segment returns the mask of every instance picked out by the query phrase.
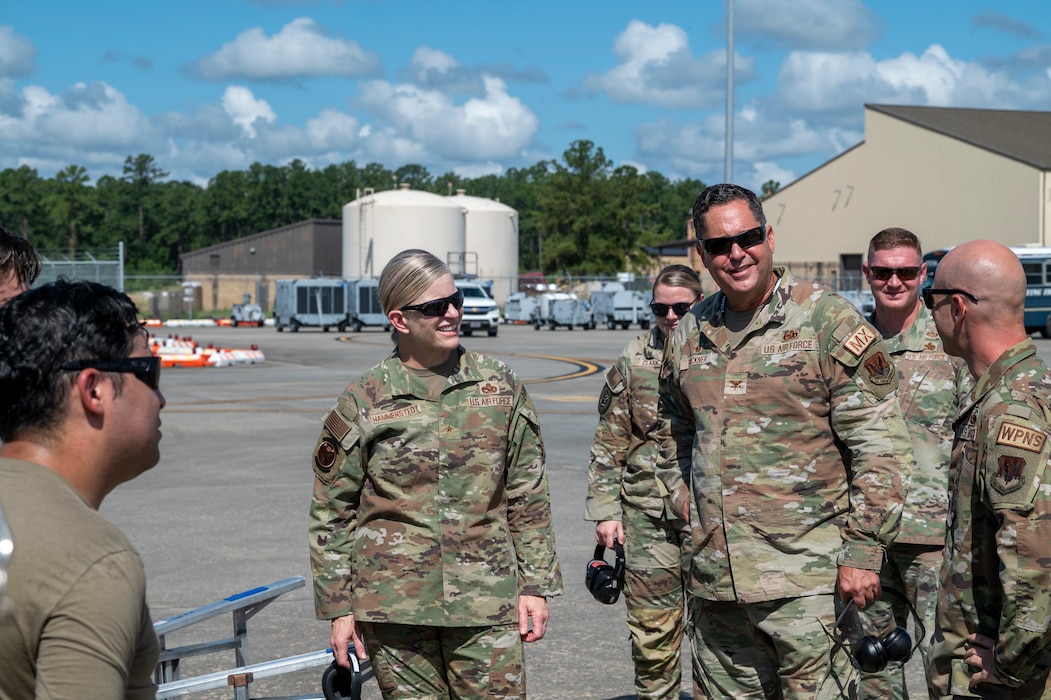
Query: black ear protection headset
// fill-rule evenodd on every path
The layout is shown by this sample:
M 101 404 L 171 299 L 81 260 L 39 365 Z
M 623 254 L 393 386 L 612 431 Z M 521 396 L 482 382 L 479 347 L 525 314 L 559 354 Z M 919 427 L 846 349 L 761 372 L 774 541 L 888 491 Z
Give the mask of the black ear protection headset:
M 614 540 L 614 546 L 615 564 L 612 566 L 604 560 L 604 547 L 601 543 L 596 546 L 592 560 L 587 565 L 585 580 L 586 586 L 596 600 L 605 604 L 614 604 L 618 600 L 623 584 L 625 564 L 625 558 L 623 546 L 618 540 Z
M 334 661 L 325 670 L 322 677 L 322 690 L 326 700 L 360 700 L 363 677 L 358 659 L 355 655 L 353 646 L 349 646 L 348 655 L 352 669 L 348 670 L 340 666 Z
M 865 673 L 875 673 L 883 670 L 892 661 L 906 663 L 920 645 L 919 640 L 914 647 L 910 636 L 905 628 L 897 627 L 881 637 L 866 635 L 849 647 L 837 637 L 842 618 L 855 603 L 851 598 L 836 618 L 837 635 L 833 637 L 839 645 L 848 650 L 852 665 Z M 883 592 L 891 594 L 906 605 L 920 628 L 921 640 L 926 637 L 926 629 L 916 610 L 906 596 L 893 588 L 883 587 Z

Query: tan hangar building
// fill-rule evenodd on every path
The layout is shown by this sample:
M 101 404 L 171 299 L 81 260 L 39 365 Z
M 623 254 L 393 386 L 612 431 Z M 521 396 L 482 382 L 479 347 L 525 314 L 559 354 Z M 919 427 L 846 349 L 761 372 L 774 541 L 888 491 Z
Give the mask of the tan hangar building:
M 860 269 L 870 237 L 883 228 L 899 225 L 918 234 L 925 251 L 949 247 L 976 238 L 991 238 L 1010 246 L 1051 245 L 1051 223 L 1048 212 L 1051 187 L 1051 112 L 875 105 L 865 105 L 865 140 L 764 200 L 764 211 L 775 232 L 776 262 L 788 265 L 798 277 L 818 280 L 835 288 L 850 289 L 862 286 Z

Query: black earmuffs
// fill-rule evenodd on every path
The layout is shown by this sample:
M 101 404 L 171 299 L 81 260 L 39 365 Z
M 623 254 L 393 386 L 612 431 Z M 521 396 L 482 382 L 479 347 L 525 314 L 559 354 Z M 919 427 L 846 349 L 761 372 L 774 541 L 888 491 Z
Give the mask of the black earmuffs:
M 355 655 L 352 646 L 347 652 L 352 667 L 351 671 L 338 665 L 335 660 L 324 670 L 322 678 L 322 690 L 326 700 L 360 700 L 363 680 L 359 662 Z
M 592 560 L 587 565 L 585 580 L 586 586 L 596 600 L 605 604 L 616 604 L 623 586 L 625 563 L 625 558 L 623 546 L 619 541 L 614 540 L 614 547 L 615 563 L 611 566 L 604 558 L 605 547 L 600 543 L 596 546 Z
M 849 646 L 837 639 L 842 647 L 849 650 L 849 655 L 855 668 L 867 673 L 881 672 L 889 662 L 899 662 L 903 664 L 910 660 L 912 655 L 919 647 L 919 641 L 914 647 L 910 636 L 905 628 L 897 627 L 881 637 L 867 635 Z M 912 604 L 904 594 L 892 588 L 884 587 L 883 592 L 892 594 L 906 605 L 920 628 L 921 639 L 926 636 L 926 629 Z M 836 619 L 837 629 L 846 613 L 855 603 L 850 599 Z

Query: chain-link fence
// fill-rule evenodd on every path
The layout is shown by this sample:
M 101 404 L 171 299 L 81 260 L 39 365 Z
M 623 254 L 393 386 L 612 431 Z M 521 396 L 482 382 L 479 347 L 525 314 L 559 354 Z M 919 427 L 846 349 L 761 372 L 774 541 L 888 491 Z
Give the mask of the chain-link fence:
M 44 284 L 62 278 L 73 280 L 85 280 L 94 281 L 124 291 L 124 247 L 122 241 L 118 246 L 111 248 L 78 251 L 72 255 L 64 252 L 43 250 L 39 251 L 42 261 L 41 271 L 36 284 Z

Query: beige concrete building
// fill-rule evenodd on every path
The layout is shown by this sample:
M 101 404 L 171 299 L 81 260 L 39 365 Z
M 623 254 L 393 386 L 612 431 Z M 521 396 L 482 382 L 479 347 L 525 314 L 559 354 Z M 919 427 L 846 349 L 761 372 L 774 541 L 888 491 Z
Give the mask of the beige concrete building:
M 846 289 L 858 287 L 861 265 L 870 237 L 883 228 L 899 225 L 916 233 L 926 250 L 948 247 L 977 238 L 991 238 L 1008 245 L 1051 245 L 1048 203 L 1051 198 L 1051 112 L 865 105 L 865 140 L 764 200 L 765 213 L 775 232 L 776 262 L 788 265 L 796 275 Z

